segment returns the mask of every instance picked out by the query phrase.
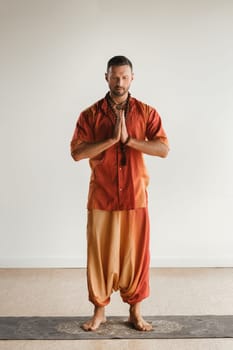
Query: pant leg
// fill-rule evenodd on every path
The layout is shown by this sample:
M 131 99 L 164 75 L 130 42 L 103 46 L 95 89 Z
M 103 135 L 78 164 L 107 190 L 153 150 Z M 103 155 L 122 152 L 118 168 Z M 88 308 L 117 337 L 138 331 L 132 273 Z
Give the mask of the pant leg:
M 148 210 L 147 208 L 140 208 L 135 210 L 125 211 L 122 213 L 121 222 L 120 268 L 119 277 L 119 287 L 122 299 L 125 302 L 132 305 L 143 300 L 149 296 L 149 275 L 150 255 L 149 248 L 150 232 Z
M 110 301 L 110 297 L 113 291 L 118 289 L 119 263 L 120 239 L 120 224 L 119 217 L 116 212 L 105 211 L 101 210 L 92 210 L 88 212 L 87 239 L 88 246 L 87 257 L 87 278 L 89 295 L 89 299 L 95 306 L 106 306 Z

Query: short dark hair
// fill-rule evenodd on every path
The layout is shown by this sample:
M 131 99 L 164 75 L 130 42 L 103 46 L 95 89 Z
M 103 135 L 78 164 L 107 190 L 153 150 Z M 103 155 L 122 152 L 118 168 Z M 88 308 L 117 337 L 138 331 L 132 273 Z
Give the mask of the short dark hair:
M 115 56 L 113 57 L 108 61 L 107 66 L 107 73 L 108 71 L 111 66 L 117 66 L 126 65 L 130 66 L 131 70 L 133 70 L 132 62 L 126 57 L 124 56 Z

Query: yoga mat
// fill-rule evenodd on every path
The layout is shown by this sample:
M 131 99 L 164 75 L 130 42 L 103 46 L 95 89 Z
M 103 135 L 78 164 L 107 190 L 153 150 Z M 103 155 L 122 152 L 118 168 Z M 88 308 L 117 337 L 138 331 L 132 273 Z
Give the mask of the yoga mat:
M 233 315 L 171 315 L 167 316 L 149 316 L 144 318 L 153 325 L 153 331 L 145 332 L 135 330 L 130 323 L 127 322 L 127 317 L 115 316 L 107 318 L 107 323 L 101 325 L 97 331 L 93 332 L 86 332 L 81 327 L 83 323 L 89 319 L 89 317 L 0 317 L 0 340 L 51 340 L 100 339 L 174 339 L 197 338 L 233 338 Z

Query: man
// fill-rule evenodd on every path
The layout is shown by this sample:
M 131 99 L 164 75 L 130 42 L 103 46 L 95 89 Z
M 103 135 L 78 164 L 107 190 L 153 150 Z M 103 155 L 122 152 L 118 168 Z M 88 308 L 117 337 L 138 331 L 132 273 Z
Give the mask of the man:
M 90 181 L 87 209 L 88 209 L 87 236 L 88 247 L 87 276 L 89 299 L 94 305 L 94 313 L 92 318 L 83 325 L 84 330 L 93 331 L 106 321 L 105 312 L 105 307 L 110 301 L 110 296 L 113 291 L 119 290 L 123 301 L 129 304 L 129 320 L 137 330 L 148 331 L 152 329 L 151 325 L 142 318 L 140 310 L 141 301 L 149 296 L 149 222 L 147 204 L 147 187 L 149 178 L 143 160 L 143 153 L 154 156 L 166 157 L 168 153 L 168 141 L 162 126 L 161 119 L 156 110 L 132 97 L 129 92 L 130 85 L 134 77 L 132 64 L 130 60 L 123 56 L 114 56 L 108 62 L 105 77 L 109 87 L 109 91 L 104 98 L 95 103 L 80 114 L 71 143 L 71 153 L 74 160 L 78 161 L 88 157 L 92 171 Z

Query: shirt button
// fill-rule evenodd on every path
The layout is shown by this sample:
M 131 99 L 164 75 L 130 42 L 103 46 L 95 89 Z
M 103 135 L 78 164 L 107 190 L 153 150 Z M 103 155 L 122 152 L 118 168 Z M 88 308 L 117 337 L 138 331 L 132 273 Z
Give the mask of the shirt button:
M 118 189 L 121 191 L 122 191 L 122 188 Z
M 119 169 L 122 170 L 121 166 Z

